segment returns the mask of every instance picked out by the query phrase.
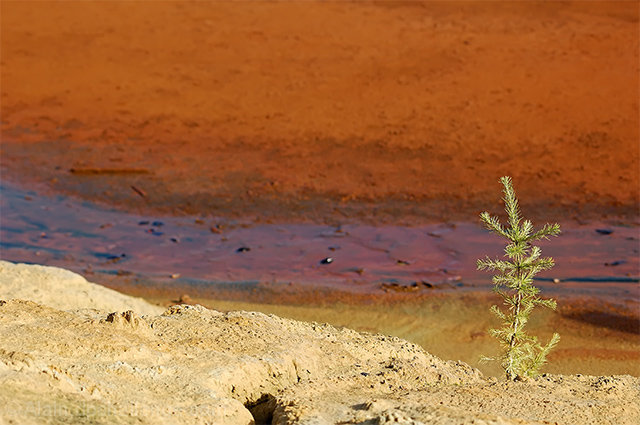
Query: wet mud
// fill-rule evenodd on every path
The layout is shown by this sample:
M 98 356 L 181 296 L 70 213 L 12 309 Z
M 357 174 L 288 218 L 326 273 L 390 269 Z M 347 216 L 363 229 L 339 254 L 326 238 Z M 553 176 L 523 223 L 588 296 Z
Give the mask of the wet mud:
M 427 293 L 435 291 L 488 289 L 491 275 L 475 270 L 476 259 L 486 256 L 499 257 L 503 255 L 504 242 L 477 224 L 449 223 L 409 227 L 348 224 L 333 226 L 310 224 L 260 224 L 227 219 L 136 215 L 102 208 L 62 196 L 48 197 L 6 185 L 1 188 L 0 203 L 2 214 L 0 245 L 4 259 L 56 265 L 85 273 L 97 273 L 122 277 L 142 276 L 164 282 L 181 292 L 189 285 L 191 295 L 205 295 L 211 286 L 220 285 L 289 287 L 289 291 L 299 289 L 302 295 L 308 289 L 354 293 Z M 543 254 L 554 257 L 557 267 L 539 276 L 538 283 L 548 295 L 586 295 L 623 303 L 637 296 L 640 265 L 638 227 L 595 223 L 584 224 L 566 223 L 561 237 L 541 243 Z

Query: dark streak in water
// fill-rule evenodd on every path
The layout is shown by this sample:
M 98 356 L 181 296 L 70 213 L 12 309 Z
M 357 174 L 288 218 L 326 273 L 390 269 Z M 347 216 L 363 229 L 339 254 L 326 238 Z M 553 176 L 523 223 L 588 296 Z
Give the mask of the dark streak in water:
M 561 282 L 598 282 L 605 283 L 610 282 L 629 283 L 633 283 L 640 282 L 640 278 L 636 277 L 626 277 L 606 276 L 601 277 L 568 277 L 561 279 Z M 550 282 L 554 282 L 554 279 L 550 278 L 533 278 L 537 281 Z
M 58 249 L 39 246 L 22 243 L 13 243 L 1 241 L 0 243 L 0 247 L 3 250 L 2 255 L 2 259 L 5 259 L 5 249 L 17 249 L 36 252 L 37 251 L 44 251 L 56 256 L 58 258 L 62 258 L 66 253 L 65 251 Z M 20 262 L 31 263 L 31 261 L 27 260 L 20 260 Z M 33 264 L 41 264 L 34 261 Z

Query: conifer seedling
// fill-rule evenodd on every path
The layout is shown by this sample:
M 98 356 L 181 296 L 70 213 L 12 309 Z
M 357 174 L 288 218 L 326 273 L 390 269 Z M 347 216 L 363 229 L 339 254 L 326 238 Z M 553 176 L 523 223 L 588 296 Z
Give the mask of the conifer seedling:
M 478 270 L 497 271 L 493 277 L 494 291 L 504 300 L 504 307 L 492 306 L 490 311 L 504 323 L 502 329 L 490 329 L 489 333 L 500 341 L 504 353 L 496 358 L 482 358 L 486 360 L 499 360 L 508 380 L 520 380 L 537 376 L 549 352 L 558 342 L 560 337 L 556 332 L 546 345 L 542 346 L 536 337 L 526 334 L 525 328 L 532 310 L 538 305 L 553 309 L 557 308 L 555 300 L 538 297 L 539 289 L 533 285 L 534 276 L 541 271 L 554 267 L 554 260 L 550 257 L 542 258 L 540 248 L 531 244 L 535 241 L 558 235 L 561 227 L 557 224 L 545 224 L 539 231 L 534 231 L 531 221 L 522 219 L 519 204 L 509 176 L 500 178 L 503 188 L 505 208 L 508 218 L 508 224 L 505 228 L 497 218 L 484 211 L 480 216 L 482 221 L 488 230 L 502 236 L 508 240 L 504 256 L 506 260 L 494 260 L 487 257 L 477 261 Z

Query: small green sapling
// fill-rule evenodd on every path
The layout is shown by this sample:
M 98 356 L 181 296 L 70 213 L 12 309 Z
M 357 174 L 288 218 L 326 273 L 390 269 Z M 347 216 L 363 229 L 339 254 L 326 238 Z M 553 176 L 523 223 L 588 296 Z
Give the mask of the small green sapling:
M 493 278 L 494 290 L 504 301 L 504 308 L 493 305 L 490 311 L 503 321 L 502 329 L 491 329 L 490 334 L 499 340 L 503 348 L 503 354 L 496 358 L 483 358 L 487 360 L 500 360 L 508 380 L 518 380 L 537 376 L 549 352 L 559 341 L 559 335 L 555 333 L 545 347 L 539 343 L 536 337 L 527 335 L 524 330 L 531 312 L 535 306 L 539 305 L 553 309 L 557 308 L 555 300 L 538 298 L 539 289 L 533 285 L 533 277 L 541 271 L 554 267 L 554 261 L 551 257 L 541 258 L 541 248 L 530 244 L 534 241 L 558 235 L 561 227 L 557 224 L 545 224 L 539 231 L 534 231 L 531 221 L 522 219 L 516 195 L 512 186 L 511 178 L 507 176 L 500 179 L 503 186 L 505 208 L 508 218 L 508 227 L 503 227 L 498 218 L 492 216 L 487 212 L 481 213 L 481 220 L 489 231 L 499 234 L 509 240 L 505 250 L 505 256 L 509 260 L 478 259 L 477 264 L 478 269 L 498 272 Z

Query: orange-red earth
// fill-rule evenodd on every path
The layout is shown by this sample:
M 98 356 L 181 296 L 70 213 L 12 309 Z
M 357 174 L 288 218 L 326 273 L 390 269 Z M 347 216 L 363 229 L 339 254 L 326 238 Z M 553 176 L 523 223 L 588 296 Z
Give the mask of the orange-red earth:
M 1 2 L 1 122 L 3 178 L 132 210 L 153 210 L 167 213 L 250 217 L 275 220 L 409 222 L 476 219 L 480 210 L 500 211 L 498 177 L 511 174 L 527 215 L 551 221 L 613 217 L 637 222 L 639 197 L 639 10 L 637 2 L 213 2 Z

